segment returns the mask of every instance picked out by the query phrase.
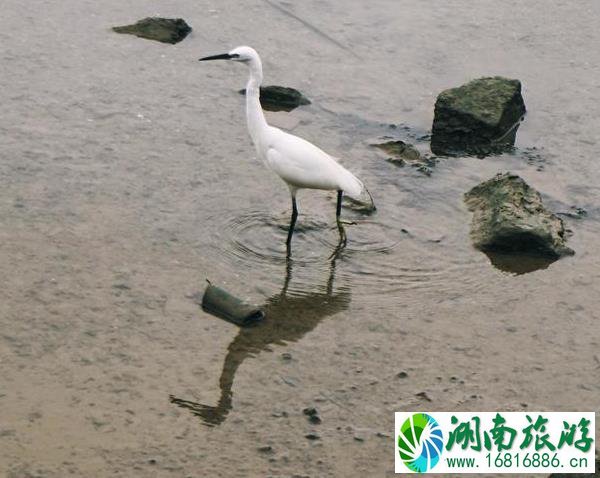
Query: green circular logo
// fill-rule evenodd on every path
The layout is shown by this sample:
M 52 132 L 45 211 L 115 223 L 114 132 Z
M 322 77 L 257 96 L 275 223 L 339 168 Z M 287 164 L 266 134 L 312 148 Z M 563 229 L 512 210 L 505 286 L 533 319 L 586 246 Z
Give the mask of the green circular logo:
M 434 418 L 427 414 L 419 413 L 411 416 L 403 423 L 398 434 L 398 449 L 400 457 L 406 466 L 411 470 L 418 473 L 426 472 L 432 469 L 438 462 L 443 449 L 443 436 L 442 431 L 438 423 Z

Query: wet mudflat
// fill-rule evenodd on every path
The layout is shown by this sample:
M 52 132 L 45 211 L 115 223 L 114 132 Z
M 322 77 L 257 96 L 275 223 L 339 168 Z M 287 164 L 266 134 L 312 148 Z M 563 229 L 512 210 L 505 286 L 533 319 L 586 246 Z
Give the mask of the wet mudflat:
M 242 10 L 237 2 L 39 2 L 32 4 L 7 0 L 0 23 L 1 58 L 0 183 L 0 473 L 9 476 L 393 476 L 393 411 L 398 410 L 596 410 L 600 407 L 598 335 L 600 302 L 598 121 L 600 6 L 595 2 L 457 2 L 431 5 L 420 2 L 353 2 L 297 4 L 251 1 Z M 284 244 L 291 205 L 285 185 L 257 161 L 245 128 L 242 95 L 247 73 L 240 64 L 199 64 L 196 59 L 247 42 L 263 55 L 266 83 L 298 88 L 313 102 L 289 112 L 268 113 L 268 121 L 306 138 L 335 155 L 367 184 L 379 208 L 372 216 L 346 207 L 348 246 L 334 261 L 329 258 L 337 244 L 334 194 L 304 191 L 299 194 L 300 213 L 291 261 L 286 261 Z M 490 74 L 521 79 L 528 114 L 518 132 L 515 152 L 486 157 L 439 158 L 429 176 L 415 167 L 394 165 L 370 144 L 396 139 L 413 144 L 424 154 L 438 92 Z M 545 206 L 562 215 L 573 234 L 568 244 L 577 254 L 515 274 L 502 258 L 493 260 L 473 248 L 468 234 L 471 217 L 462 195 L 480 182 L 509 169 L 542 193 Z M 194 298 L 207 279 L 272 312 L 264 326 L 242 330 L 202 312 Z M 109 31 L 153 14 L 186 20 L 194 30 L 181 44 L 167 45 Z M 303 411 L 315 407 L 320 423 Z

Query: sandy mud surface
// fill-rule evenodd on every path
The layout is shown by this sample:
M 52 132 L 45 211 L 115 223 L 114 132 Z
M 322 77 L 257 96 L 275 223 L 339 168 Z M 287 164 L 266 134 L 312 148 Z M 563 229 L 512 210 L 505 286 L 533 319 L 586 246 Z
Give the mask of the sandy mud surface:
M 393 411 L 596 410 L 600 407 L 600 251 L 598 133 L 600 129 L 600 4 L 596 1 L 365 2 L 193 1 L 5 1 L 0 19 L 0 383 L 0 476 L 20 477 L 393 476 Z M 369 217 L 345 207 L 349 245 L 334 262 L 328 259 L 336 244 L 334 194 L 304 191 L 299 194 L 300 214 L 292 261 L 286 265 L 284 244 L 290 208 L 287 187 L 257 161 L 245 128 L 242 95 L 247 73 L 242 65 L 196 62 L 200 56 L 224 52 L 240 43 L 253 45 L 263 56 L 266 83 L 299 88 L 313 103 L 290 112 L 269 113 L 268 120 L 323 147 L 364 180 L 377 202 L 378 212 Z M 369 144 L 386 138 L 412 142 L 425 152 L 437 93 L 475 78 L 492 74 L 521 79 L 528 114 L 518 133 L 515 152 L 492 157 L 440 159 L 429 177 L 416 168 L 394 166 Z M 500 270 L 469 243 L 470 215 L 461 195 L 477 184 L 506 169 L 515 172 L 542 193 L 545 205 L 554 212 L 588 211 L 583 218 L 564 216 L 576 254 L 522 275 Z M 265 306 L 273 319 L 260 328 L 242 330 L 202 312 L 194 299 L 208 279 L 247 300 Z M 183 18 L 195 29 L 181 44 L 169 45 L 111 32 L 111 26 L 131 23 L 151 15 Z M 303 409 L 315 406 L 323 423 L 312 424 Z

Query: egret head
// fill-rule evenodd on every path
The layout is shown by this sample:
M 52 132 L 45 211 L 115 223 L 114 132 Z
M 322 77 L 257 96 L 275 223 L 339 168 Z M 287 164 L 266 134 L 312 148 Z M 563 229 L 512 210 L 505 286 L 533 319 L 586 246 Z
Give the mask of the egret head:
M 220 60 L 228 60 L 241 62 L 248 63 L 259 59 L 258 53 L 252 48 L 247 46 L 241 46 L 232 50 L 227 53 L 215 55 L 204 57 L 199 59 L 199 61 Z

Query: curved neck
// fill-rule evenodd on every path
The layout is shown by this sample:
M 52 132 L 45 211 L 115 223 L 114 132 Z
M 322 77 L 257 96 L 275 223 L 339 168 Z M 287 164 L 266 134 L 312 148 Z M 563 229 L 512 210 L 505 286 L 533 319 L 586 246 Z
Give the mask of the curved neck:
M 260 102 L 260 87 L 263 78 L 261 61 L 258 57 L 250 61 L 248 65 L 250 70 L 250 74 L 246 89 L 246 110 L 248 130 L 253 141 L 256 145 L 260 137 L 262 131 L 266 131 L 267 125 Z

